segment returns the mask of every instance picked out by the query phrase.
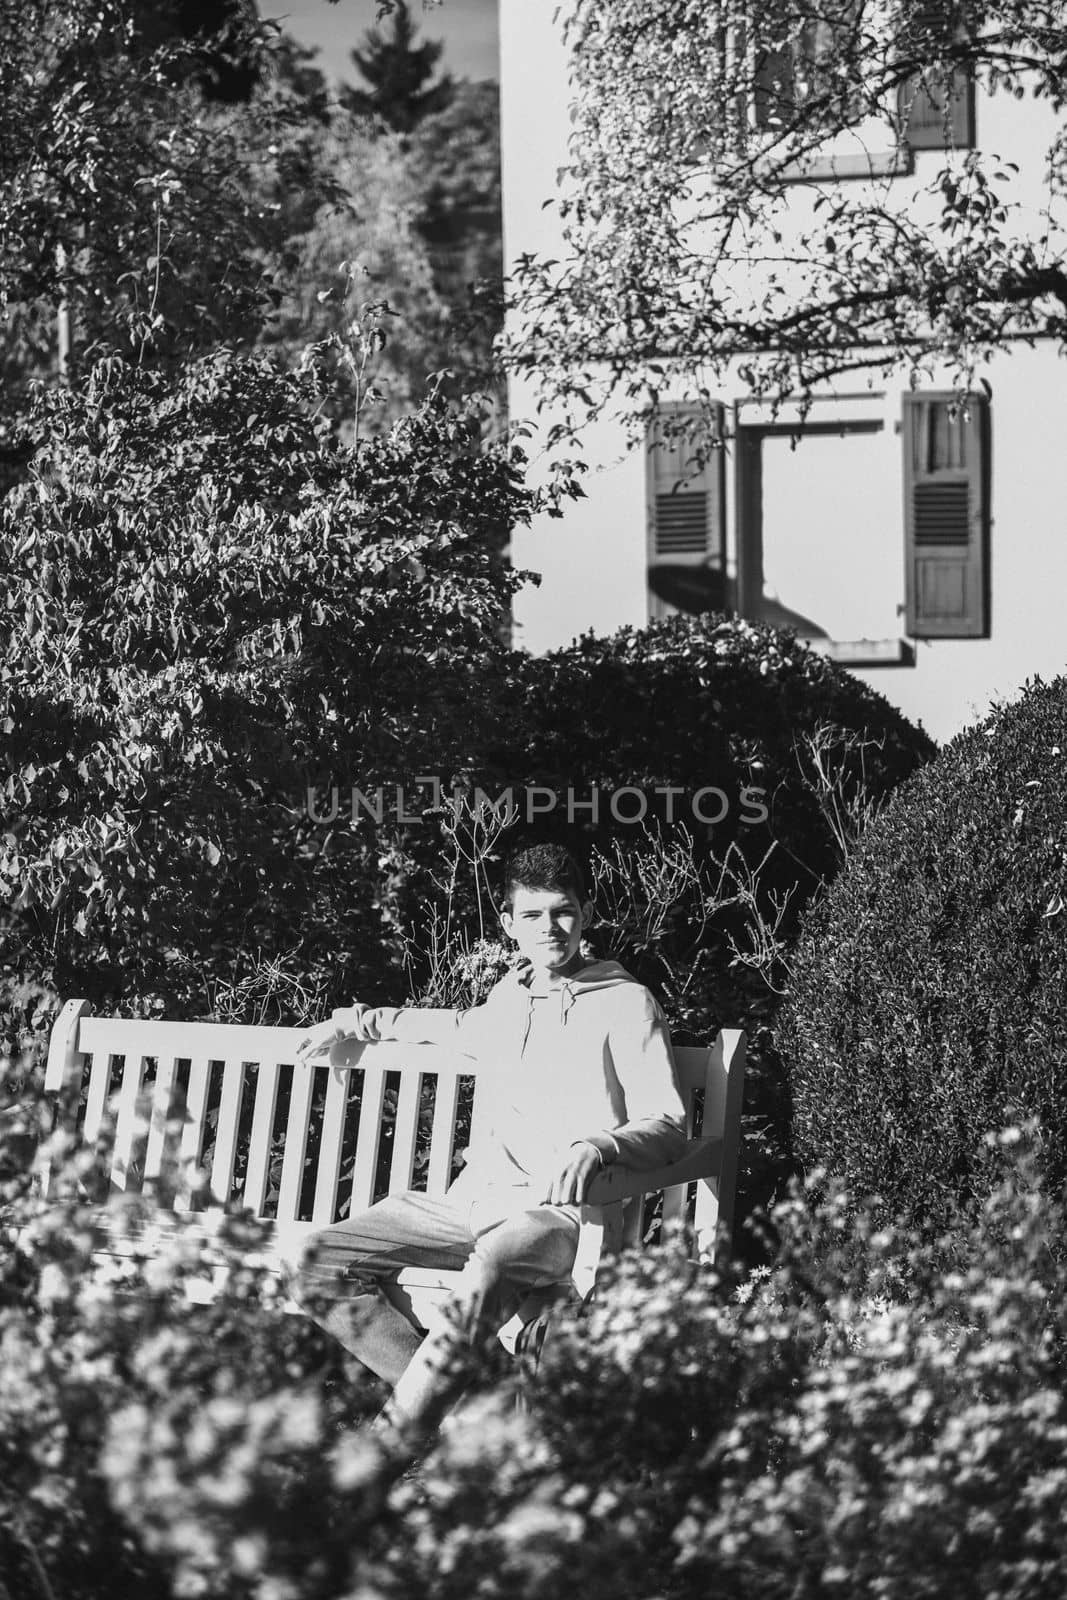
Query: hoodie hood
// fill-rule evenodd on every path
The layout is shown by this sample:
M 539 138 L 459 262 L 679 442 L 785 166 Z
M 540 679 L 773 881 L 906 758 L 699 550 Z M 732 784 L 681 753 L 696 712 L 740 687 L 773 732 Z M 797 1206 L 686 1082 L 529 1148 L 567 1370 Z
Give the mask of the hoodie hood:
M 619 962 L 611 960 L 590 960 L 569 975 L 552 982 L 533 972 L 529 965 L 517 968 L 511 976 L 512 991 L 521 1008 L 521 1031 L 520 1057 L 524 1053 L 529 1034 L 535 1000 L 552 1001 L 558 994 L 560 1022 L 565 1025 L 571 1008 L 582 996 L 636 981 Z
M 613 960 L 589 960 L 568 975 L 551 982 L 535 977 L 532 968 L 525 964 L 514 970 L 514 981 L 521 989 L 535 996 L 547 995 L 558 990 L 571 989 L 575 995 L 586 991 L 613 987 L 620 983 L 635 983 L 635 979 L 621 964 Z

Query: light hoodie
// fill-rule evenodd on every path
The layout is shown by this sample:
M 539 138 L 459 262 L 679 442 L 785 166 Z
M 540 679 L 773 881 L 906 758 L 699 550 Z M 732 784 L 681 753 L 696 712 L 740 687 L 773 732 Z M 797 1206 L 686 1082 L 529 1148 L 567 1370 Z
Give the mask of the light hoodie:
M 373 1014 L 381 1039 L 441 1044 L 479 1062 L 479 1088 L 466 1165 L 456 1187 L 468 1195 L 487 1188 L 548 1184 L 563 1169 L 574 1142 L 593 1143 L 605 1163 L 615 1160 L 641 1171 L 675 1160 L 685 1146 L 685 1116 L 665 1016 L 651 993 L 615 961 L 592 961 L 562 979 L 537 978 L 529 967 L 505 974 L 481 1005 L 469 1009 L 377 1008 Z

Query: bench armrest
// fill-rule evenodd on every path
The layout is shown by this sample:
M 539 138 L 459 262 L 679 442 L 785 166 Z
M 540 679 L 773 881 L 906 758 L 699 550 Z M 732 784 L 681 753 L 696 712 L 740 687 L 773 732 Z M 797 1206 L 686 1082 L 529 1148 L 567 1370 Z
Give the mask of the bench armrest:
M 593 1178 L 585 1198 L 585 1205 L 606 1205 L 614 1202 L 638 1197 L 650 1192 L 717 1175 L 720 1169 L 722 1157 L 722 1139 L 691 1139 L 681 1157 L 670 1165 L 642 1171 L 619 1165 L 608 1165 Z

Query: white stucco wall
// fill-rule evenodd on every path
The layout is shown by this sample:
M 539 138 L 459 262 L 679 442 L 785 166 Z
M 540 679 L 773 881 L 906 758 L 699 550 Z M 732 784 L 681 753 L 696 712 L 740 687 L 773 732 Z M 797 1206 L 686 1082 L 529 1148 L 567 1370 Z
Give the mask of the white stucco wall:
M 941 740 L 982 714 L 995 699 L 1011 698 L 1034 673 L 1048 678 L 1067 669 L 1067 633 L 1061 617 L 1067 586 L 1067 363 L 1047 344 L 998 357 L 984 375 L 992 390 L 992 636 L 989 640 L 917 642 L 915 666 L 861 671 L 860 676 Z M 840 639 L 899 637 L 904 594 L 902 447 L 898 430 L 902 385 L 888 387 L 872 404 L 884 421 L 880 433 L 803 439 L 795 452 L 780 438 L 764 441 L 764 570 L 767 589 Z M 647 617 L 645 463 L 642 451 L 627 452 L 622 427 L 604 420 L 581 439 L 581 454 L 590 465 L 584 502 L 513 537 L 513 561 L 542 573 L 542 586 L 519 595 L 515 604 L 516 643 L 536 653 L 566 643 L 585 630 L 608 633 L 623 624 L 643 625 Z M 553 198 L 569 135 L 565 53 L 552 17 L 555 0 L 500 0 L 505 254 L 509 261 L 525 250 L 551 256 L 560 244 Z M 982 145 L 1021 167 L 1005 194 L 1020 205 L 1019 226 L 1028 227 L 1041 206 L 1040 158 L 1051 137 L 1052 116 L 1047 107 L 979 96 L 977 130 Z M 938 155 L 918 153 L 914 177 L 894 181 L 898 203 L 910 205 Z M 515 384 L 509 397 L 512 417 L 533 417 L 534 397 L 527 385 Z M 732 470 L 727 470 L 728 527 L 734 526 Z M 744 398 L 740 384 L 721 396 L 728 404 Z

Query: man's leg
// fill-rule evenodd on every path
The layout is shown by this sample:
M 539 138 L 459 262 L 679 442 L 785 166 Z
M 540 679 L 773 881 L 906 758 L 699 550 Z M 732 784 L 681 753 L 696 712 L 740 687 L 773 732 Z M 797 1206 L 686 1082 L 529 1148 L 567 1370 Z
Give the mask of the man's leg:
M 439 1325 L 429 1333 L 397 1382 L 384 1414 L 393 1427 L 423 1432 L 436 1425 L 461 1387 L 471 1347 L 500 1329 L 531 1290 L 567 1280 L 574 1262 L 580 1232 L 577 1206 L 541 1206 L 505 1217 L 480 1230 L 457 1284 L 441 1314 Z
M 312 1236 L 303 1249 L 301 1263 L 289 1289 L 311 1317 L 376 1374 L 395 1386 L 423 1341 L 423 1332 L 383 1293 L 383 1284 L 388 1284 L 404 1265 L 460 1270 L 475 1248 L 475 1239 L 467 1223 L 465 1209 L 415 1193 L 390 1196 L 375 1205 Z

